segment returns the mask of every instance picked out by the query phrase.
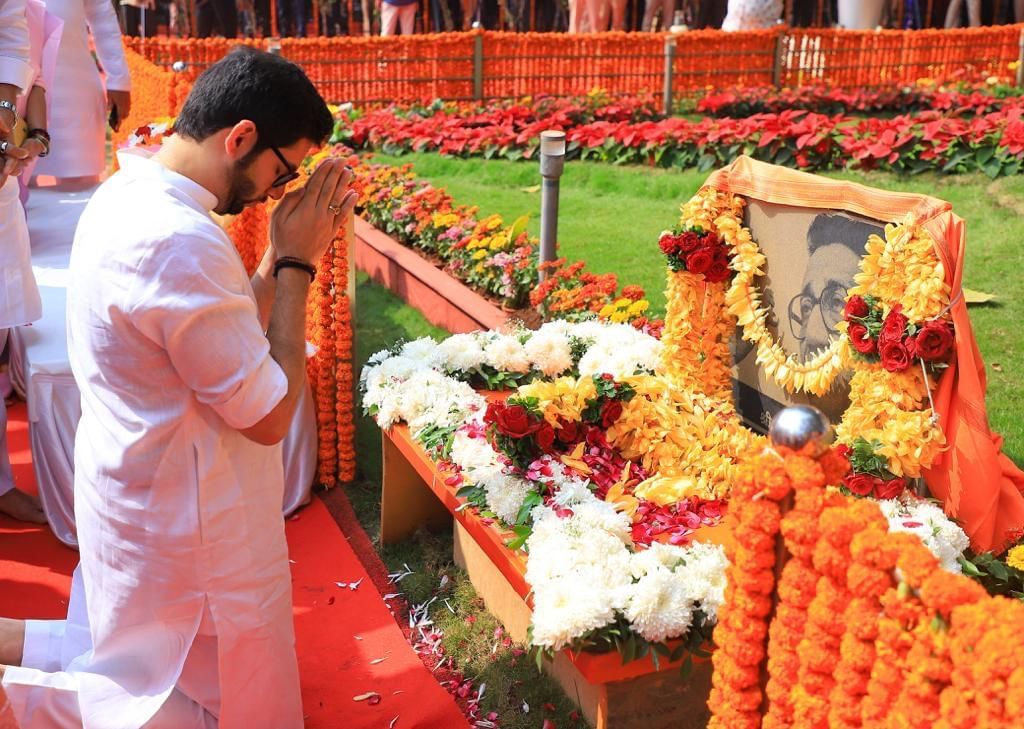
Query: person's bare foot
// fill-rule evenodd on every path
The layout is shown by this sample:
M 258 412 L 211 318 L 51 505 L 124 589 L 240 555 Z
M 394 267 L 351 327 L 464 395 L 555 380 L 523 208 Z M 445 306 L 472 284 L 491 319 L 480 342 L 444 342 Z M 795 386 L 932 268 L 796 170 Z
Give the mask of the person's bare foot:
M 25 634 L 25 621 L 5 618 L 0 618 L 0 665 L 20 666 L 22 662 Z
M 0 512 L 16 520 L 21 521 L 40 524 L 47 524 L 47 518 L 37 498 L 14 487 L 0 496 Z

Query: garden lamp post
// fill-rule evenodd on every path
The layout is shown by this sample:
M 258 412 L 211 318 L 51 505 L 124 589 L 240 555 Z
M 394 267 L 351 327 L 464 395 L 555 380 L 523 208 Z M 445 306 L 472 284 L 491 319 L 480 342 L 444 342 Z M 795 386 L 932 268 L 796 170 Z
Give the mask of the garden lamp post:
M 540 251 L 540 264 L 555 260 L 557 235 L 559 192 L 559 180 L 564 169 L 565 147 L 565 132 L 549 130 L 541 133 L 540 150 L 540 170 L 542 178 Z M 542 269 L 539 273 L 539 278 L 542 282 L 547 275 Z

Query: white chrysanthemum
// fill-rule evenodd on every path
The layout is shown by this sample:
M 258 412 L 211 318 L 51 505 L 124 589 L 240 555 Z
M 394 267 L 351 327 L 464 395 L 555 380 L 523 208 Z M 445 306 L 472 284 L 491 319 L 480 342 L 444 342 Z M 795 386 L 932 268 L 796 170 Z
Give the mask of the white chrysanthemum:
M 909 532 L 919 537 L 927 548 L 938 558 L 942 567 L 948 571 L 958 573 L 962 571 L 958 560 L 969 545 L 969 540 L 965 532 L 944 513 L 940 507 L 930 501 L 890 499 L 878 503 L 889 522 L 889 532 Z
M 686 562 L 690 552 L 683 547 L 654 541 L 649 547 L 632 555 L 631 564 L 631 574 L 638 579 L 649 573 L 663 568 L 673 570 L 679 565 Z
M 451 460 L 461 468 L 463 473 L 470 482 L 477 483 L 495 478 L 500 475 L 503 467 L 496 452 L 487 440 L 481 437 L 471 437 L 461 430 L 455 434 L 451 451 Z
M 572 359 L 571 350 L 568 338 L 560 332 L 552 329 L 547 331 L 543 328 L 531 337 L 525 344 L 525 351 L 533 363 L 534 367 L 548 377 L 555 377 L 572 367 Z
M 627 325 L 617 324 L 605 326 L 594 338 L 594 342 L 587 350 L 579 362 L 580 375 L 591 375 L 608 373 L 620 378 L 634 375 L 639 372 L 654 372 L 659 364 L 662 353 L 662 345 L 660 341 Z
M 531 483 L 515 476 L 500 472 L 488 478 L 478 480 L 477 484 L 485 489 L 488 507 L 500 518 L 507 523 L 515 524 L 526 495 L 531 491 Z
M 401 356 L 421 362 L 426 366 L 439 369 L 444 365 L 444 358 L 439 349 L 438 343 L 430 337 L 423 337 L 405 344 L 400 352 Z
M 446 376 L 434 370 L 425 370 L 410 377 L 402 388 L 402 410 L 403 418 L 414 433 L 428 426 L 449 427 L 463 423 L 470 413 L 484 407 L 487 401 L 467 384 Z
M 591 500 L 586 500 L 573 508 L 574 515 L 569 519 L 582 536 L 591 530 L 601 531 L 612 535 L 624 544 L 632 545 L 631 528 L 632 524 L 629 516 L 623 512 L 617 510 L 613 504 L 595 498 Z
M 609 596 L 599 580 L 594 579 L 600 575 L 589 572 L 578 572 L 558 580 L 548 582 L 533 589 L 534 608 L 532 618 L 532 637 L 535 645 L 558 650 L 566 646 L 574 639 L 611 623 L 615 617 L 615 609 L 609 601 Z
M 484 347 L 485 363 L 499 371 L 515 373 L 524 373 L 529 372 L 531 364 L 524 345 L 520 343 L 517 337 L 513 336 L 498 334 Z
M 364 367 L 360 378 L 367 392 L 386 383 L 391 384 L 403 382 L 416 372 L 426 369 L 422 363 L 409 358 L 398 356 L 392 356 L 371 367 Z
M 697 606 L 702 609 L 706 616 L 712 621 L 716 620 L 718 610 L 724 602 L 724 596 L 727 584 L 727 571 L 729 564 L 723 546 L 696 542 L 686 548 L 686 565 L 678 567 L 675 571 L 677 576 L 681 578 L 684 591 Z
M 476 335 L 471 333 L 456 334 L 444 340 L 438 345 L 439 353 L 444 359 L 447 369 L 451 371 L 468 371 L 478 367 L 484 362 L 485 356 Z
M 596 499 L 589 487 L 589 481 L 576 477 L 563 477 L 559 482 L 556 493 L 553 498 L 554 503 L 561 507 L 571 507 L 592 500 Z
M 689 630 L 693 617 L 691 600 L 678 576 L 666 568 L 662 567 L 648 573 L 632 586 L 631 594 L 624 612 L 633 629 L 648 641 L 659 642 L 682 635 Z

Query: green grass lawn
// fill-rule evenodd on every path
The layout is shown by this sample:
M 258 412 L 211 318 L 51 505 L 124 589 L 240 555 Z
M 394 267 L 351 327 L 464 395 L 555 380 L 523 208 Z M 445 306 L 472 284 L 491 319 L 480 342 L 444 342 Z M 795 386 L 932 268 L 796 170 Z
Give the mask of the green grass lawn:
M 985 361 L 989 384 L 989 415 L 992 427 L 1006 438 L 1005 451 L 1019 464 L 1024 464 L 1024 387 L 1017 376 L 1024 370 L 1024 348 L 1015 339 L 1013 322 L 1024 317 L 1024 178 L 1011 178 L 994 182 L 980 175 L 899 177 L 890 174 L 841 172 L 827 175 L 884 189 L 926 193 L 951 202 L 955 212 L 967 221 L 968 239 L 965 286 L 997 295 L 997 303 L 970 308 L 976 336 Z M 664 310 L 664 264 L 655 243 L 660 232 L 678 221 L 679 205 L 696 191 L 707 175 L 693 170 L 678 171 L 578 162 L 569 162 L 561 181 L 559 228 L 559 252 L 572 260 L 585 260 L 590 271 L 617 273 L 620 283 L 643 285 L 656 313 Z M 411 162 L 418 175 L 448 189 L 458 202 L 479 206 L 482 214 L 501 213 L 509 222 L 526 213 L 531 216 L 530 231 L 539 232 L 540 193 L 536 187 L 540 181 L 537 162 L 449 158 L 434 154 L 413 154 L 395 157 L 376 154 L 377 162 L 399 164 Z

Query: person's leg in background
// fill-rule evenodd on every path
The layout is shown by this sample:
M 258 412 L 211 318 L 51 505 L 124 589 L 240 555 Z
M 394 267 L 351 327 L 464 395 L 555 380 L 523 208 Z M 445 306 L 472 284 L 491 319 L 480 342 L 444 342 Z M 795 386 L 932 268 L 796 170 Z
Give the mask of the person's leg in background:
M 416 15 L 418 8 L 418 3 L 414 2 L 398 7 L 398 17 L 402 35 L 407 36 L 415 33 L 415 25 Z
M 380 2 L 381 29 L 381 36 L 391 36 L 395 35 L 398 27 L 398 7 L 388 2 Z
M 195 5 L 196 19 L 196 36 L 199 38 L 208 38 L 212 35 L 215 25 L 215 18 L 214 11 L 212 6 L 213 0 L 198 0 Z
M 134 37 L 138 37 L 140 32 L 140 9 L 132 5 L 120 4 L 122 32 L 125 36 Z
M 209 0 L 213 5 L 218 32 L 226 38 L 231 39 L 236 38 L 238 33 L 238 13 L 234 0 Z
M 20 521 L 36 523 L 46 523 L 45 515 L 38 501 L 32 496 L 15 488 L 8 450 L 7 435 L 7 427 L 8 421 L 5 401 L 0 398 L 0 512 Z M 0 353 L 4 350 L 8 337 L 8 329 L 0 329 Z

